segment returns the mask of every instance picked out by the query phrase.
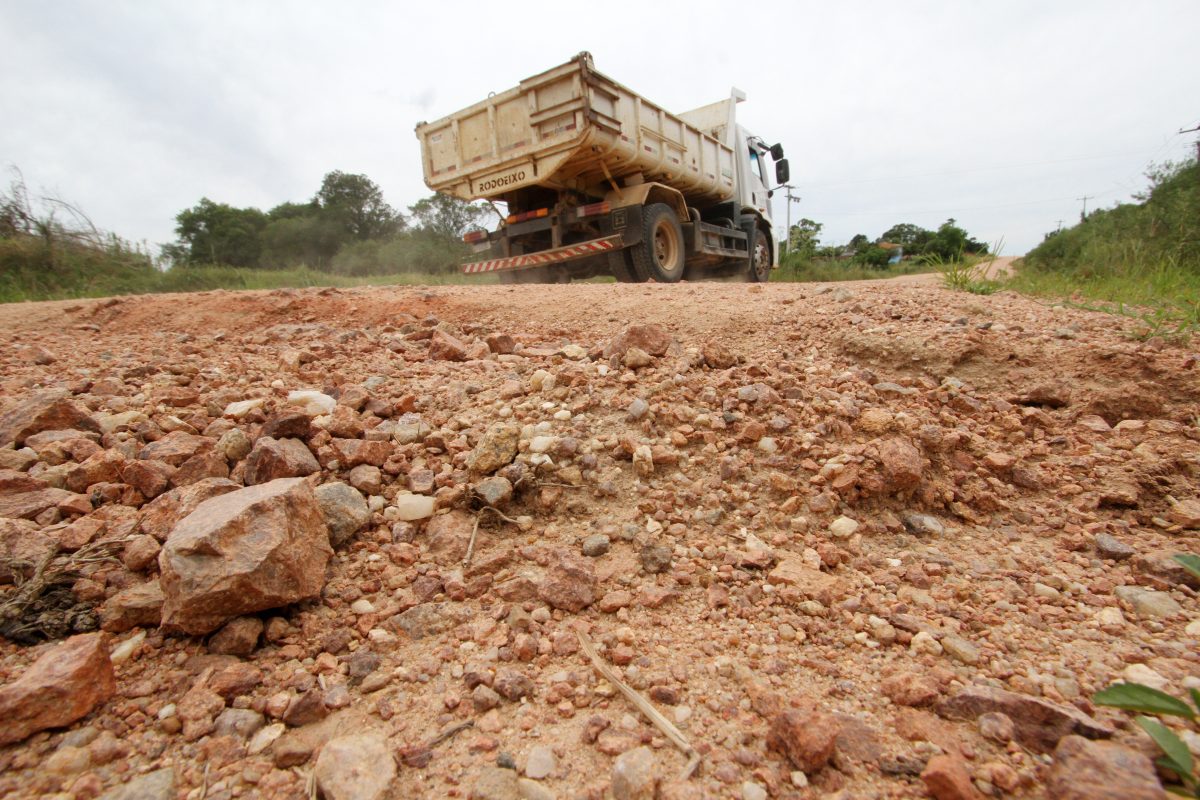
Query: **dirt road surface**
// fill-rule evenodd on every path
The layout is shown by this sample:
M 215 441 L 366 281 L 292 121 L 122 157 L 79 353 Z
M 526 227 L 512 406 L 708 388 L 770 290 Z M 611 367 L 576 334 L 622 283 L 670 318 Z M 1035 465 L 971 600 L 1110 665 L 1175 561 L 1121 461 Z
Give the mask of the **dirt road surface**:
M 569 285 L 228 292 L 0 306 L 0 647 L 0 795 L 143 798 L 400 798 L 784 798 L 1161 797 L 1151 744 L 1121 713 L 1092 705 L 1092 693 L 1122 678 L 1173 688 L 1200 682 L 1200 587 L 1169 556 L 1200 551 L 1200 369 L 1188 349 L 1130 339 L 1120 318 L 1053 306 L 1005 292 L 986 297 L 950 293 L 923 277 L 852 284 Z M 682 777 L 688 757 L 600 674 L 579 648 L 585 632 L 604 661 L 672 723 L 700 759 L 694 775 Z

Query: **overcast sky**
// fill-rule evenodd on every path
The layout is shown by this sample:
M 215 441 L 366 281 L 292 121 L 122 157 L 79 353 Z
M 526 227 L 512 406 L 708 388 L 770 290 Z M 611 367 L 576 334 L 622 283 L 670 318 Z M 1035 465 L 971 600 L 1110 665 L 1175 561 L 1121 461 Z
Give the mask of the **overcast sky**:
M 21 169 L 31 190 L 58 195 L 83 207 L 98 225 L 134 240 L 162 243 L 173 239 L 174 215 L 202 198 L 263 208 L 311 197 L 329 170 L 366 173 L 399 210 L 425 195 L 414 124 L 443 116 L 589 49 L 599 70 L 670 110 L 683 111 L 727 96 L 732 84 L 747 92 L 738 121 L 769 141 L 784 143 L 799 201 L 792 213 L 824 223 L 823 242 L 842 243 L 861 231 L 873 239 L 897 221 L 933 228 L 952 215 L 978 239 L 1006 242 L 1005 253 L 1024 253 L 1059 223 L 1076 221 L 1082 204 L 1110 206 L 1143 187 L 1147 163 L 1189 154 L 1197 134 L 1175 134 L 1200 123 L 1199 0 L 980 2 L 637 2 L 338 3 L 163 0 L 136 2 L 0 2 L 0 165 Z M 785 205 L 779 192 L 774 203 L 781 230 Z

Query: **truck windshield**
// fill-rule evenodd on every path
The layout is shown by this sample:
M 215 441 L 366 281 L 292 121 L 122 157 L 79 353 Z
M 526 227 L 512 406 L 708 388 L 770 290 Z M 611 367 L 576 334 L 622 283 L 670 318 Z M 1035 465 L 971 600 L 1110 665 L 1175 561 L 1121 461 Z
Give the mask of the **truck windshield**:
M 763 176 L 761 161 L 759 154 L 752 146 L 749 151 L 750 157 L 750 161 L 752 169 L 759 178 L 765 184 Z

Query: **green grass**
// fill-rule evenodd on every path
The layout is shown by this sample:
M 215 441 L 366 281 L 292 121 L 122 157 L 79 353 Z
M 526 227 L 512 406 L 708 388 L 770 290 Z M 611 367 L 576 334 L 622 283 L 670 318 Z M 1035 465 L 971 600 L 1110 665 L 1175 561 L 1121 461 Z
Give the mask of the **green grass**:
M 784 262 L 780 268 L 771 272 L 770 278 L 771 282 L 829 282 L 880 279 L 932 272 L 935 267 L 912 260 L 903 262 L 899 265 L 882 268 L 877 268 L 836 260 L 789 261 L 785 255 Z

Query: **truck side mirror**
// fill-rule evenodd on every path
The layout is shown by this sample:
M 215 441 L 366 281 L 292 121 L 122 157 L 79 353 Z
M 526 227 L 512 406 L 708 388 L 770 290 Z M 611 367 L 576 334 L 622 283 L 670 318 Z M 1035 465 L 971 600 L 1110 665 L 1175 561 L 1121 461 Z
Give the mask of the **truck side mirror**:
M 784 158 L 784 150 L 781 143 L 777 143 L 770 148 L 770 150 L 773 160 L 778 161 Z
M 790 171 L 787 159 L 780 159 L 775 163 L 776 180 L 777 184 L 784 184 L 788 182 L 790 178 Z

